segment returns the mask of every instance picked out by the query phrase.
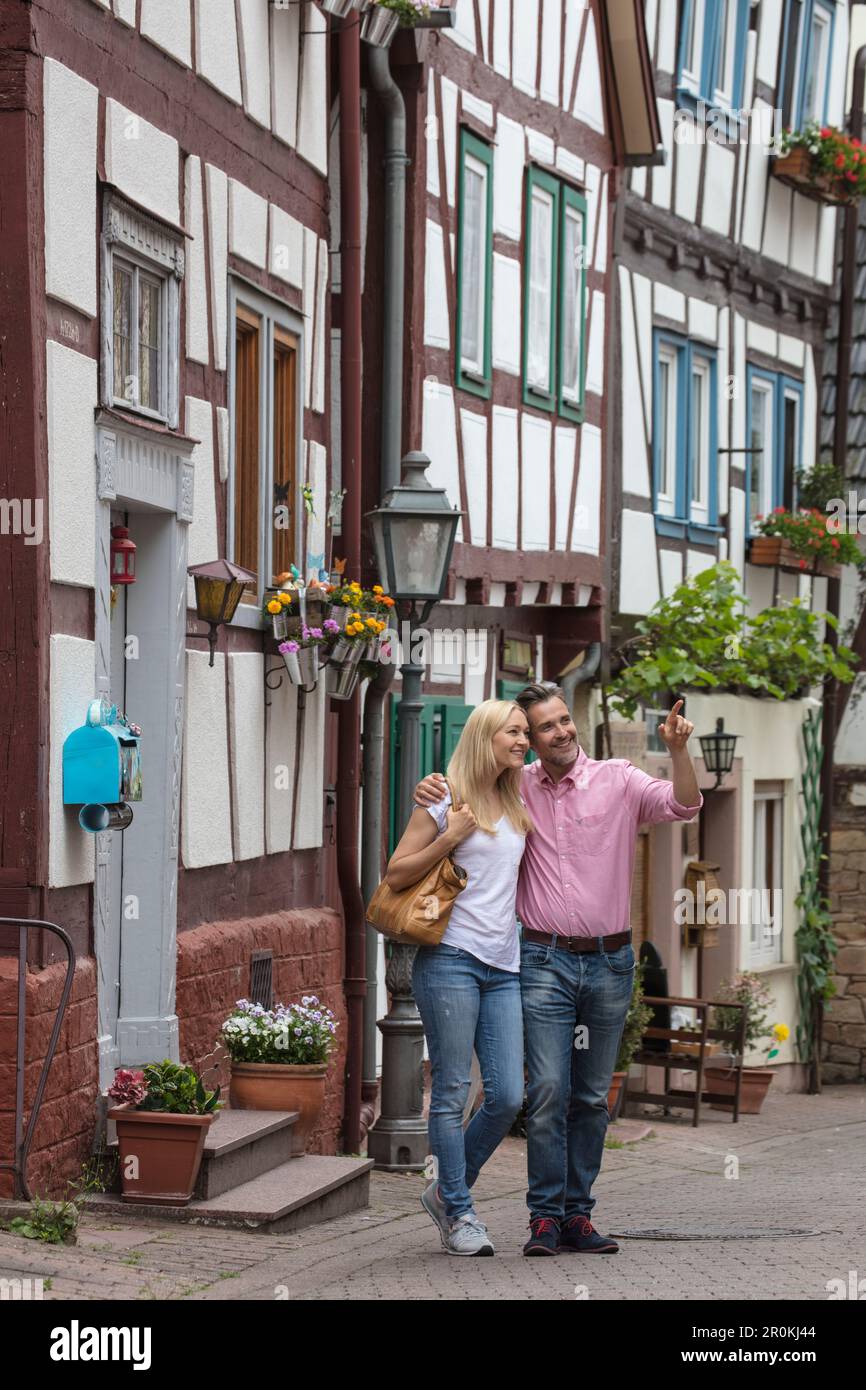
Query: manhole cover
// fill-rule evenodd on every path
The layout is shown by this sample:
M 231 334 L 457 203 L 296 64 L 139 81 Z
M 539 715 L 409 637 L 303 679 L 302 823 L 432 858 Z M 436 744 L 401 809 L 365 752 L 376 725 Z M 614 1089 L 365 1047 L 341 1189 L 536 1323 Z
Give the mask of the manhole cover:
M 611 1231 L 610 1235 L 616 1238 L 640 1240 L 681 1241 L 771 1239 L 785 1239 L 815 1236 L 822 1234 L 819 1230 L 800 1228 L 748 1228 L 736 1230 L 707 1228 L 699 1231 L 675 1231 L 661 1229 L 624 1229 L 620 1231 Z

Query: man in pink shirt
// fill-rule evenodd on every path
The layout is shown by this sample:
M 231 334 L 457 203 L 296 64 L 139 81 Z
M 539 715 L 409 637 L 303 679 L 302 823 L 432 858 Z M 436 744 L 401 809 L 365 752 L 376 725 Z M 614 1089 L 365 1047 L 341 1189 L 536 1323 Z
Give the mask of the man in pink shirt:
M 523 1250 L 526 1255 L 556 1254 L 565 1249 L 588 1253 L 615 1253 L 618 1243 L 596 1232 L 589 1219 L 595 1200 L 590 1193 L 601 1165 L 608 1118 L 607 1095 L 631 996 L 635 961 L 629 922 L 631 879 L 639 825 L 693 818 L 703 803 L 687 744 L 694 726 L 679 714 L 683 701 L 678 701 L 658 730 L 672 757 L 672 782 L 654 779 L 624 759 L 594 760 L 579 747 L 575 725 L 560 688 L 534 683 L 516 697 L 530 724 L 530 742 L 539 759 L 523 770 L 522 793 L 535 828 L 527 838 L 518 886 L 517 909 L 522 928 L 520 973 L 527 1069 L 527 1152 L 531 1235 Z M 417 787 L 419 802 L 441 799 L 440 774 L 433 774 Z

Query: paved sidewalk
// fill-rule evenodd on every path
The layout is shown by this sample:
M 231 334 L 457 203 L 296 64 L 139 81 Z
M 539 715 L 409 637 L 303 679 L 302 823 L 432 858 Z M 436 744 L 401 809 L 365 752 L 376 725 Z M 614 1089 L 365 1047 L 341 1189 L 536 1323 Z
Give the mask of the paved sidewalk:
M 683 1118 L 653 1119 L 651 1136 L 625 1147 L 607 1149 L 597 1188 L 596 1222 L 602 1231 L 661 1230 L 705 1235 L 697 1241 L 624 1239 L 618 1256 L 525 1259 L 520 1252 L 527 1233 L 525 1143 L 507 1139 L 478 1180 L 476 1205 L 497 1247 L 494 1259 L 458 1259 L 443 1253 L 436 1228 L 418 1203 L 423 1178 L 372 1173 L 370 1208 L 293 1235 L 271 1236 L 133 1219 L 127 1224 L 85 1215 L 76 1247 L 43 1246 L 0 1231 L 0 1277 L 43 1276 L 47 1299 L 340 1300 L 516 1299 L 723 1300 L 753 1299 L 826 1300 L 828 1279 L 866 1278 L 866 1209 L 863 1204 L 866 1086 L 836 1086 L 815 1097 L 771 1094 L 760 1117 L 743 1117 L 735 1127 L 726 1116 L 707 1110 L 697 1131 Z M 803 1229 L 819 1234 L 755 1239 L 720 1239 L 718 1234 Z M 739 1177 L 725 1177 L 733 1157 L 739 1163 Z

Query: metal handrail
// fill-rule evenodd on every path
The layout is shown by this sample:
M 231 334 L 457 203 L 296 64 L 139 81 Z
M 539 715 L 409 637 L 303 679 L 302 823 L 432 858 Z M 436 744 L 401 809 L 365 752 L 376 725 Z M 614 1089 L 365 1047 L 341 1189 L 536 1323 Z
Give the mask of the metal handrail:
M 19 932 L 18 953 L 18 973 L 16 1065 L 15 1130 L 14 1158 L 12 1162 L 0 1162 L 0 1171 L 12 1171 L 14 1178 L 14 1196 L 32 1200 L 32 1194 L 26 1181 L 26 1165 L 50 1069 L 72 987 L 75 967 L 75 951 L 71 940 L 65 930 L 55 924 L 40 920 L 0 918 L 0 927 L 17 927 Z M 26 1128 L 24 1130 L 24 1086 L 26 1065 L 25 1044 L 26 1009 L 27 931 L 32 928 L 44 929 L 53 933 L 60 938 L 67 951 L 67 972 L 60 1002 Z

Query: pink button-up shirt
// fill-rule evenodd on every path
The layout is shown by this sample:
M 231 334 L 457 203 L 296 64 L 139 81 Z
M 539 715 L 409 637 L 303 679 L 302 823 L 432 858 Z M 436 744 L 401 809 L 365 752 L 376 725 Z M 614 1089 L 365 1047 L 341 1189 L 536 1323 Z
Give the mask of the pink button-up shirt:
M 552 781 L 539 760 L 523 769 L 521 790 L 535 828 L 528 836 L 517 890 L 517 912 L 524 927 L 554 934 L 600 936 L 627 930 L 630 924 L 630 889 L 639 824 L 692 819 L 704 802 L 701 796 L 696 806 L 684 807 L 674 798 L 672 782 L 653 778 L 624 759 L 593 760 L 580 748 L 577 760 L 557 784 Z

